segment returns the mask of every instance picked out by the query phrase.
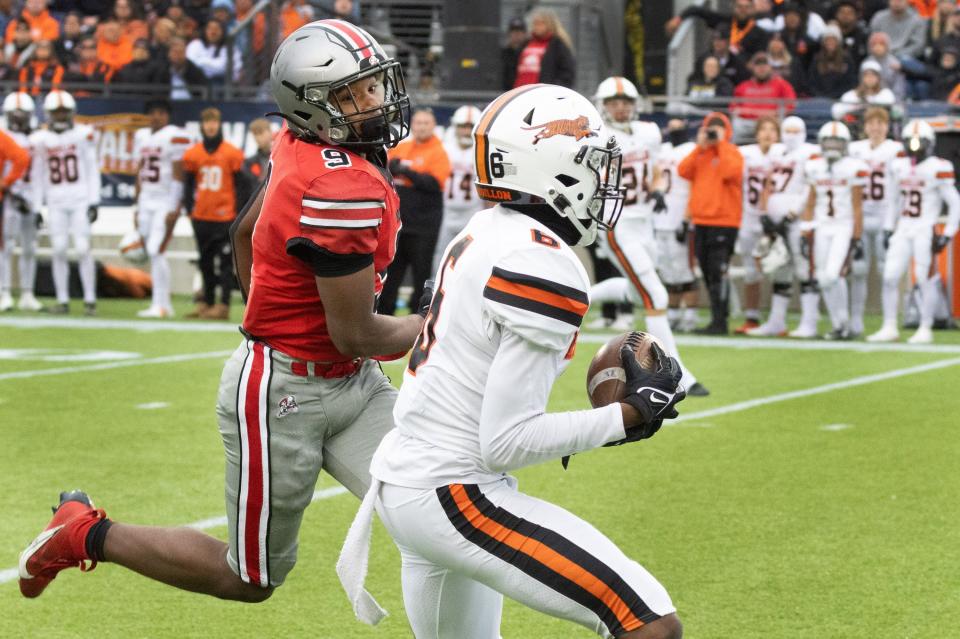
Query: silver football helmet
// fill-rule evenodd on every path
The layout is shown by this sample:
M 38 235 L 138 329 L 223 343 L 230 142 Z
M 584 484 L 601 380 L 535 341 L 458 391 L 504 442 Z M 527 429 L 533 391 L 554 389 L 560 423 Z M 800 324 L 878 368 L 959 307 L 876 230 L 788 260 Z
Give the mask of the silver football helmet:
M 298 29 L 285 39 L 276 52 L 271 69 L 271 89 L 282 115 L 295 133 L 303 138 L 340 146 L 357 147 L 395 146 L 409 131 L 410 107 L 399 62 L 387 56 L 379 43 L 364 30 L 344 21 L 331 19 L 312 22 Z M 366 77 L 375 80 L 363 90 L 377 92 L 383 102 L 372 108 L 363 108 L 350 86 Z

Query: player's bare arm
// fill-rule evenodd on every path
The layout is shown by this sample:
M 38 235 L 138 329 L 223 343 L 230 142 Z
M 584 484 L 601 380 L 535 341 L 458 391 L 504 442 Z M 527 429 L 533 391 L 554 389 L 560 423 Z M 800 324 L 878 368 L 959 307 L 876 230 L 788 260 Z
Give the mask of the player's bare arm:
M 350 357 L 371 356 L 402 352 L 410 349 L 422 327 L 423 317 L 417 314 L 401 317 L 374 314 L 374 294 L 370 284 L 376 276 L 372 264 L 362 270 L 349 275 L 338 277 L 316 277 L 317 288 L 327 314 L 327 325 L 333 343 L 340 352 Z

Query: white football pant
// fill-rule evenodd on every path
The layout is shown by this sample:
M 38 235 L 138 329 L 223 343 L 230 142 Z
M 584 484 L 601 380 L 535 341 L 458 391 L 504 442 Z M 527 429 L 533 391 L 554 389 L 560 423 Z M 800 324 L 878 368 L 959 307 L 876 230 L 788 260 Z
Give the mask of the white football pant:
M 138 231 L 144 240 L 144 245 L 150 260 L 152 285 L 152 306 L 161 309 L 172 312 L 170 284 L 170 267 L 165 255 L 166 245 L 166 216 L 170 211 L 166 202 L 144 202 L 138 204 Z
M 12 272 L 14 248 L 19 244 L 21 252 L 18 263 L 20 294 L 34 292 L 36 272 L 37 224 L 37 217 L 34 212 L 24 215 L 15 209 L 9 199 L 4 202 L 3 211 L 3 247 L 0 251 L 0 290 L 10 292 L 12 287 Z
M 852 231 L 851 225 L 822 224 L 816 228 L 814 236 L 814 249 L 817 280 L 834 329 L 841 329 L 849 326 L 849 298 L 845 272 L 849 256 Z
M 90 244 L 91 226 L 87 216 L 88 205 L 85 201 L 71 206 L 53 205 L 49 206 L 49 225 L 53 255 L 52 260 L 53 279 L 58 303 L 64 304 L 69 302 L 69 267 L 68 256 L 69 240 L 72 235 L 74 248 L 77 255 L 79 271 L 85 303 L 96 303 L 95 267 Z
M 916 282 L 920 284 L 920 326 L 928 328 L 932 326 L 935 306 L 936 281 L 929 277 L 932 260 L 932 250 L 933 228 L 929 226 L 910 226 L 900 225 L 891 237 L 883 272 L 883 313 L 885 326 L 896 326 L 900 280 L 909 267 L 911 258 L 913 259 L 913 275 Z

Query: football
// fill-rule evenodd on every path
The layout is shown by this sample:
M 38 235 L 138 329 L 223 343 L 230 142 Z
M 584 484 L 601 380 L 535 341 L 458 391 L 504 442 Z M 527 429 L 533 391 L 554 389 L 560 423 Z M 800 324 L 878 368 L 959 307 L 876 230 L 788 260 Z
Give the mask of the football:
M 625 342 L 633 347 L 637 360 L 643 368 L 652 369 L 656 362 L 651 350 L 651 344 L 656 343 L 663 349 L 663 345 L 655 336 L 644 332 L 634 331 L 617 335 L 605 343 L 598 351 L 589 365 L 587 376 L 587 390 L 591 405 L 595 408 L 604 406 L 622 399 L 625 394 L 625 372 L 621 364 L 620 352 Z

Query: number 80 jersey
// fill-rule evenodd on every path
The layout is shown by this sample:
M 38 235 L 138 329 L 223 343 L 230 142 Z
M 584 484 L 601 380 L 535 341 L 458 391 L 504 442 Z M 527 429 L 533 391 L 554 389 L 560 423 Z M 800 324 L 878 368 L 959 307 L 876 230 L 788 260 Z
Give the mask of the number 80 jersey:
M 100 201 L 100 172 L 94 130 L 86 125 L 79 124 L 60 133 L 48 129 L 35 132 L 31 137 L 35 149 L 34 168 L 44 198 L 48 206 L 66 206 L 70 207 L 98 205 Z

